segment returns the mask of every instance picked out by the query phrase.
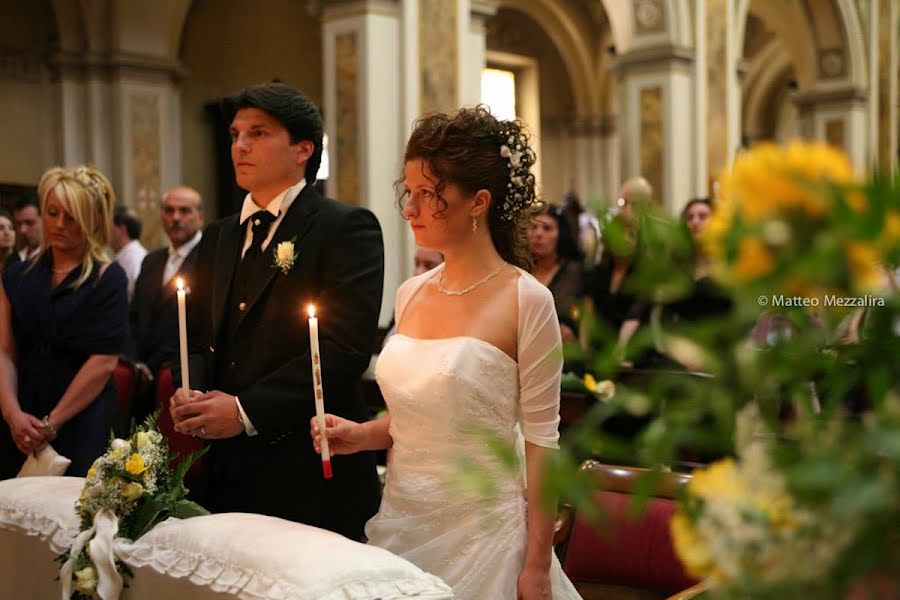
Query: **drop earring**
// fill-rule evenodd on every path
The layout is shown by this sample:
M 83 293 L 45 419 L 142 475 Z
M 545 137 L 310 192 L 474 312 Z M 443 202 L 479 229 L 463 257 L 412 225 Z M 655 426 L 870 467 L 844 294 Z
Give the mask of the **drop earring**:
M 478 224 L 477 225 L 477 221 L 473 216 L 472 223 L 472 232 L 475 233 L 477 232 Z

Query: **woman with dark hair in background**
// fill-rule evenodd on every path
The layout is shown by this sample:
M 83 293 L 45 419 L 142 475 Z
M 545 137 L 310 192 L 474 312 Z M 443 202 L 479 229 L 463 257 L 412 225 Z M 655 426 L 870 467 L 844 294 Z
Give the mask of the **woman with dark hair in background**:
M 709 198 L 694 198 L 689 201 L 682 210 L 681 217 L 691 236 L 694 246 L 695 270 L 695 279 L 698 279 L 706 274 L 708 264 L 703 247 L 702 237 L 707 223 L 714 209 L 714 202 Z
M 583 255 L 572 232 L 568 219 L 564 218 L 557 207 L 547 206 L 533 218 L 529 235 L 529 248 L 534 260 L 533 276 L 549 288 L 553 296 L 560 324 L 563 341 L 574 341 L 576 326 L 572 309 L 582 293 L 583 271 Z
M 5 210 L 0 209 L 0 273 L 2 273 L 7 263 L 15 250 L 15 230 L 11 214 Z
M 460 600 L 565 600 L 579 597 L 553 555 L 552 544 L 556 507 L 542 493 L 542 463 L 558 446 L 559 405 L 562 358 L 560 334 L 552 293 L 529 273 L 531 260 L 526 237 L 536 199 L 532 172 L 535 156 L 520 122 L 498 120 L 483 107 L 461 110 L 455 115 L 435 114 L 418 120 L 405 151 L 403 216 L 409 221 L 417 244 L 442 252 L 445 263 L 404 283 L 397 292 L 396 313 L 397 328 L 380 355 L 375 372 L 390 415 L 361 424 L 327 414 L 325 435 L 336 454 L 392 448 L 380 512 L 365 526 L 369 542 L 387 549 L 446 581 Z M 511 472 L 484 442 L 487 433 L 511 445 L 524 438 L 527 487 L 520 474 Z M 460 458 L 474 462 L 495 484 L 496 493 L 488 497 L 458 489 Z M 314 445 L 318 448 L 321 432 L 314 418 L 310 424 Z
M 83 477 L 94 460 L 104 452 L 118 414 L 112 375 L 128 334 L 128 310 L 125 272 L 107 254 L 115 195 L 107 177 L 92 168 L 83 166 L 75 168 L 54 167 L 45 172 L 39 184 L 43 236 L 37 256 L 14 264 L 4 271 L 0 291 L 0 407 L 9 431 L 0 434 L 0 479 L 15 476 L 28 454 L 38 452 L 47 444 L 72 461 L 66 475 Z

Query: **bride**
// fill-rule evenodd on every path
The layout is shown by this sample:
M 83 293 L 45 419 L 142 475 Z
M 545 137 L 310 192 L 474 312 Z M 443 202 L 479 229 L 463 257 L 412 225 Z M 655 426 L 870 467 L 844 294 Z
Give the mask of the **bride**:
M 554 558 L 552 547 L 555 505 L 541 495 L 541 466 L 547 454 L 558 448 L 559 398 L 562 355 L 558 322 L 551 293 L 528 273 L 530 262 L 525 234 L 536 205 L 534 178 L 530 171 L 536 157 L 519 122 L 497 120 L 484 107 L 460 110 L 455 116 L 436 114 L 418 120 L 405 150 L 402 214 L 409 222 L 417 244 L 443 252 L 445 263 L 404 283 L 397 292 L 396 311 L 397 335 L 392 336 L 377 361 L 376 376 L 389 410 L 389 416 L 361 424 L 328 414 L 325 433 L 334 454 L 392 448 L 380 512 L 365 526 L 369 543 L 388 549 L 448 582 L 458 599 L 532 600 L 580 598 Z M 511 444 L 524 435 L 526 486 L 520 475 L 504 466 L 489 442 L 497 437 Z M 456 487 L 465 464 L 490 473 L 494 493 L 475 495 Z M 314 445 L 319 452 L 320 431 L 314 418 L 310 426 Z

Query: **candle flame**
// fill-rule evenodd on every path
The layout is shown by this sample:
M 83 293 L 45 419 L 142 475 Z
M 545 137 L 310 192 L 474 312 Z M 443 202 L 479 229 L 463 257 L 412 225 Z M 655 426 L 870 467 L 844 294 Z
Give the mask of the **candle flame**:
M 310 303 L 307 307 L 307 311 L 310 318 L 314 318 L 316 313 L 315 305 Z
M 184 289 L 184 284 L 183 279 L 179 277 L 179 278 L 176 279 L 176 285 L 179 291 L 183 291 Z

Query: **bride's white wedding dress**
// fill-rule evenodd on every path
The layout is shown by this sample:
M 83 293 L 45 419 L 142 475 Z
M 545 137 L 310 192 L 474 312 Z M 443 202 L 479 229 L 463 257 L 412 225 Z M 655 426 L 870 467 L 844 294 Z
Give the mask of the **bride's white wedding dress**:
M 519 312 L 518 361 L 487 342 L 471 337 L 416 339 L 398 333 L 391 337 L 376 363 L 376 376 L 391 415 L 390 434 L 393 441 L 383 499 L 378 514 L 366 524 L 369 543 L 388 549 L 442 579 L 452 587 L 458 600 L 515 600 L 518 576 L 523 564 L 527 539 L 525 491 L 522 476 L 503 466 L 490 447 L 491 436 L 513 444 L 521 429 L 527 441 L 546 447 L 557 447 L 560 372 L 562 359 L 559 327 L 550 291 L 523 270 L 518 282 Z M 473 464 L 494 474 L 495 493 L 489 496 L 464 490 L 459 484 L 463 475 Z M 440 267 L 407 281 L 397 293 L 396 323 L 400 323 L 405 306 L 421 286 L 444 267 Z M 563 573 L 554 555 L 551 573 L 554 600 L 581 598 Z

